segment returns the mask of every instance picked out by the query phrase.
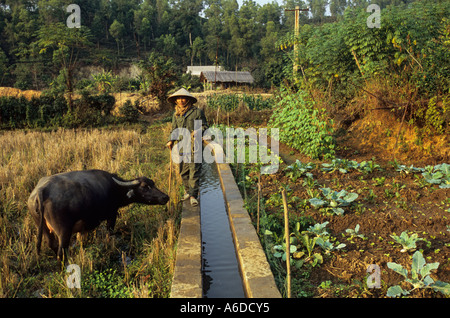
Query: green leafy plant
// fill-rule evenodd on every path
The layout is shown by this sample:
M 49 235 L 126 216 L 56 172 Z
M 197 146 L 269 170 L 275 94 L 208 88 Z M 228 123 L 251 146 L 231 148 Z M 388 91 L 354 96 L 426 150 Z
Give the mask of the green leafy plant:
M 332 284 L 332 281 L 328 280 L 326 281 L 321 282 L 321 283 L 318 287 L 318 288 L 325 289 L 330 289 Z
M 427 264 L 421 252 L 417 250 L 413 255 L 412 259 L 411 274 L 410 278 L 408 270 L 401 265 L 393 262 L 388 262 L 387 266 L 406 279 L 403 281 L 413 286 L 413 288 L 409 290 L 405 290 L 399 285 L 392 286 L 387 291 L 387 296 L 390 297 L 406 296 L 416 289 L 423 288 L 431 288 L 446 295 L 450 295 L 450 284 L 439 281 L 434 281 L 430 276 L 431 272 L 439 267 L 439 262 L 431 263 Z
M 296 244 L 302 243 L 303 247 L 306 248 L 306 254 L 304 250 L 298 250 L 292 254 L 295 261 L 296 268 L 300 268 L 305 262 L 309 263 L 313 267 L 319 264 L 323 264 L 323 256 L 319 253 L 314 253 L 314 249 L 316 242 L 317 237 L 311 237 L 308 235 L 308 231 L 304 231 L 300 233 L 300 223 L 297 221 L 295 229 L 293 233 L 291 233 L 291 243 Z M 304 258 L 302 257 L 307 256 Z
M 415 167 L 412 164 L 411 166 L 399 165 L 396 166 L 396 171 L 398 171 L 406 174 L 410 174 L 421 173 L 425 181 L 429 184 L 435 184 L 440 186 L 438 187 L 446 189 L 450 188 L 450 164 L 443 163 L 434 166 L 428 165 L 423 168 Z M 422 184 L 420 180 L 418 180 L 420 185 Z
M 326 236 L 330 234 L 326 231 L 326 226 L 330 223 L 328 221 L 321 223 L 317 223 L 312 226 L 309 226 L 307 230 L 303 232 L 308 232 L 316 235 L 317 236 Z
M 371 180 L 375 181 L 375 185 L 378 186 L 383 186 L 386 180 L 386 177 L 381 177 L 377 178 L 378 177 L 374 178 Z
M 157 97 L 161 106 L 167 105 L 166 98 L 167 93 L 173 88 L 176 77 L 176 67 L 172 58 L 168 58 L 163 55 L 156 52 L 157 51 L 152 51 L 147 60 L 140 61 L 139 66 L 141 69 L 144 80 L 149 83 L 146 87 L 148 87 L 148 91 L 145 92 Z
M 302 242 L 306 249 L 308 253 L 308 256 L 302 261 L 305 262 L 310 262 L 313 267 L 317 265 L 318 264 L 322 264 L 323 262 L 323 258 L 321 254 L 319 253 L 313 253 L 316 242 L 318 237 L 311 237 L 311 238 L 306 234 L 305 234 L 301 236 Z M 296 256 L 294 253 L 294 257 L 298 257 L 299 258 L 304 255 L 298 252 Z
M 137 107 L 139 105 L 139 101 L 137 99 L 134 106 L 131 101 L 128 99 L 119 109 L 119 114 L 123 117 L 125 121 L 130 122 L 137 122 L 139 117 L 139 111 Z
M 89 291 L 90 293 L 95 295 L 100 298 L 127 298 L 131 296 L 131 289 L 126 284 L 122 275 L 117 272 L 116 269 L 109 268 L 103 271 L 96 271 L 85 276 L 82 281 L 82 290 L 85 292 Z
M 400 237 L 394 234 L 390 236 L 398 243 L 401 244 L 403 248 L 400 252 L 405 252 L 416 249 L 417 248 L 416 244 L 418 241 L 422 241 L 423 239 L 418 237 L 418 234 L 416 233 L 411 234 L 411 236 L 408 235 L 407 231 L 403 231 L 400 235 Z
M 67 102 L 63 96 L 47 96 L 43 94 L 39 97 L 34 97 L 29 100 L 22 96 L 23 97 L 4 96 L 0 97 L 0 128 L 12 129 L 17 128 L 25 128 L 48 127 L 56 126 L 60 125 L 62 119 L 68 110 L 68 106 Z
M 282 206 L 283 203 L 282 196 L 280 193 L 272 193 L 268 199 L 266 201 L 266 205 L 270 207 L 278 207 Z
M 412 165 L 408 167 L 409 166 L 403 165 L 398 165 L 396 169 L 396 171 L 401 172 L 406 174 L 415 173 L 423 172 L 425 171 L 424 168 L 421 168 L 415 167 Z
M 450 188 L 450 164 L 443 163 L 435 166 L 431 168 L 431 166 L 427 166 L 425 169 L 426 171 L 422 173 L 423 178 L 424 176 L 425 181 L 431 184 L 438 184 L 440 188 L 442 188 L 446 189 Z
M 335 141 L 333 135 L 333 124 L 332 120 L 328 118 L 325 110 L 316 108 L 315 102 L 310 97 L 307 92 L 300 90 L 297 92 L 293 92 L 285 88 L 281 88 L 280 97 L 269 122 L 270 127 L 281 128 L 279 135 L 280 141 L 297 150 L 313 158 L 333 158 L 335 153 Z
M 356 169 L 360 166 L 357 162 L 353 160 L 343 159 L 336 158 L 331 161 L 331 163 L 323 163 L 322 166 L 322 171 L 332 173 L 336 171 L 338 171 L 341 173 L 345 174 L 351 169 Z
M 235 94 L 215 94 L 207 97 L 207 106 L 210 108 L 214 109 L 218 109 L 226 111 L 232 111 L 236 110 L 239 106 L 240 100 L 239 96 Z
M 365 161 L 361 162 L 357 168 L 356 168 L 357 170 L 362 172 L 365 173 L 365 174 L 374 172 L 376 170 L 381 170 L 381 168 L 379 164 L 377 164 L 371 160 L 369 161 Z
M 286 170 L 286 176 L 290 178 L 295 183 L 297 179 L 303 176 L 305 176 L 308 178 L 313 178 L 313 177 L 312 173 L 308 172 L 313 169 L 314 169 L 314 164 L 310 163 L 303 163 L 301 162 L 297 159 L 295 163 L 286 167 L 285 172 Z
M 268 109 L 272 108 L 275 103 L 274 102 L 271 98 L 264 98 L 260 95 L 249 95 L 243 94 L 241 97 L 241 101 L 251 110 L 255 110 L 260 111 L 258 110 Z
M 334 243 L 330 242 L 329 238 L 316 237 L 316 244 L 323 248 L 327 254 L 331 252 L 332 251 L 339 250 L 345 247 L 347 245 L 343 243 L 341 243 L 335 246 Z
M 360 237 L 358 238 L 365 239 L 366 237 L 364 235 L 359 233 L 360 226 L 358 223 L 355 227 L 355 229 L 346 229 L 346 233 L 350 234 L 350 236 L 349 240 L 351 240 L 355 237 Z
M 293 232 L 290 236 L 290 246 L 291 264 L 297 268 L 302 267 L 304 263 L 309 263 L 313 267 L 319 264 L 323 264 L 323 256 L 319 253 L 314 253 L 314 249 L 316 242 L 317 237 L 311 237 L 307 234 L 307 230 L 300 233 L 300 222 L 297 222 L 295 228 Z M 283 241 L 282 243 L 277 245 L 273 246 L 273 253 L 274 257 L 278 258 L 283 261 L 286 261 L 287 254 L 286 253 L 286 245 Z M 270 232 L 269 235 L 276 237 L 275 233 Z M 303 245 L 304 249 L 301 248 Z M 281 241 L 283 240 L 281 237 Z
M 285 243 L 284 243 L 280 245 L 276 245 L 273 247 L 274 251 L 274 256 L 278 258 L 280 258 L 284 261 L 286 261 L 287 256 L 286 253 L 286 247 Z M 294 253 L 297 251 L 297 247 L 294 245 L 290 245 L 290 254 Z
M 120 77 L 113 75 L 111 71 L 105 72 L 107 71 L 103 71 L 103 72 L 96 74 L 92 74 L 93 81 L 93 85 L 99 92 L 108 94 L 111 90 L 115 83 L 118 79 Z
M 428 183 L 435 184 L 440 184 L 442 181 L 442 177 L 444 176 L 442 172 L 438 171 L 434 173 L 429 173 L 427 172 L 423 173 L 423 175 L 425 179 Z
M 326 212 L 331 212 L 337 215 L 343 215 L 344 211 L 341 207 L 349 206 L 352 202 L 358 198 L 358 193 L 349 193 L 345 190 L 337 191 L 333 191 L 329 188 L 321 188 L 322 194 L 324 195 L 324 199 L 314 198 L 309 199 L 310 204 L 317 209 L 324 208 Z

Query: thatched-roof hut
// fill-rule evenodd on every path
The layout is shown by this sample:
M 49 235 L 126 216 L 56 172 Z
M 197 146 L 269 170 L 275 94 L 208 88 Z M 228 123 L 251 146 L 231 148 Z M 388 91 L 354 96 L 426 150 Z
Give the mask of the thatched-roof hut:
M 249 85 L 253 84 L 254 80 L 250 72 L 221 71 L 203 71 L 200 75 L 200 80 L 205 84 L 210 84 L 215 83 L 220 85 L 224 88 L 235 85 L 235 86 L 242 85 Z
M 191 73 L 192 76 L 200 76 L 201 72 L 210 71 L 224 71 L 224 70 L 223 66 L 207 65 L 208 66 L 187 66 L 187 70 L 186 73 Z

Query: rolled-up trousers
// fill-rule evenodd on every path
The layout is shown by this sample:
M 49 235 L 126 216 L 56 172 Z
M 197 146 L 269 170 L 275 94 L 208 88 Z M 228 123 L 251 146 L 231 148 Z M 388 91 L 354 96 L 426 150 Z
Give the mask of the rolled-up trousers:
M 201 139 L 197 139 L 192 142 L 192 147 L 190 153 L 186 153 L 180 152 L 181 160 L 179 164 L 179 172 L 181 176 L 183 185 L 186 193 L 193 197 L 198 198 L 199 190 L 199 183 L 201 172 L 202 158 L 195 158 L 202 155 L 202 146 Z M 196 159 L 201 162 L 195 163 Z M 185 162 L 189 160 L 191 162 Z M 186 159 L 190 158 L 190 160 Z
M 201 163 L 196 163 L 192 162 L 190 163 L 186 163 L 182 161 L 179 165 L 179 170 L 182 180 L 183 185 L 186 193 L 193 197 L 198 198 L 199 190 L 199 183 L 201 171 Z

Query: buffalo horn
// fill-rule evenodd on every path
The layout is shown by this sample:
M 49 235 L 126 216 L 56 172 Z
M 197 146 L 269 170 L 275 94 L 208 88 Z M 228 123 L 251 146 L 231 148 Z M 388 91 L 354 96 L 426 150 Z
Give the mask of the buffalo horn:
M 122 181 L 118 180 L 113 177 L 112 178 L 118 185 L 126 187 L 135 186 L 141 183 L 140 182 L 139 180 L 126 181 Z

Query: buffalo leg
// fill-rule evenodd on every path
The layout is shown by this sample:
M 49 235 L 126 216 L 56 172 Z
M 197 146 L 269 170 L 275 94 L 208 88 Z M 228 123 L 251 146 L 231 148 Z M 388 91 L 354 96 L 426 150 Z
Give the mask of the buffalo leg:
M 59 237 L 59 244 L 57 256 L 60 261 L 63 261 L 65 256 L 66 258 L 67 256 L 67 252 L 69 247 L 71 235 L 73 233 L 64 231 Z
M 59 244 L 57 239 L 54 233 L 49 233 L 48 230 L 44 229 L 44 233 L 43 234 L 46 239 L 48 245 L 54 252 L 56 255 L 58 252 Z

